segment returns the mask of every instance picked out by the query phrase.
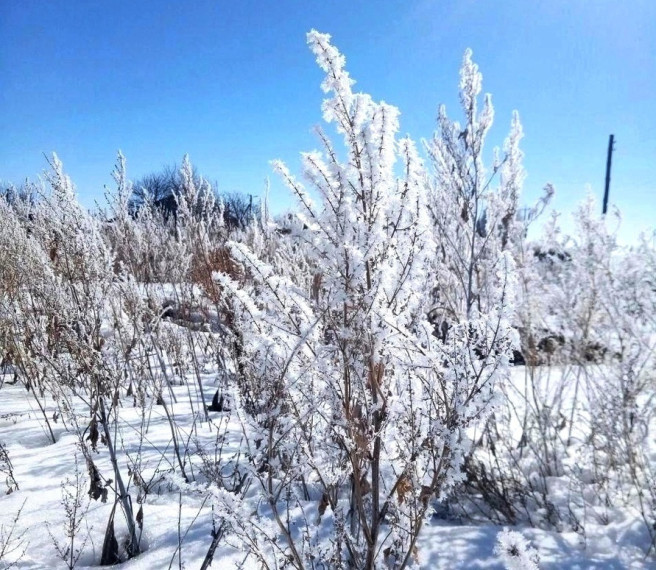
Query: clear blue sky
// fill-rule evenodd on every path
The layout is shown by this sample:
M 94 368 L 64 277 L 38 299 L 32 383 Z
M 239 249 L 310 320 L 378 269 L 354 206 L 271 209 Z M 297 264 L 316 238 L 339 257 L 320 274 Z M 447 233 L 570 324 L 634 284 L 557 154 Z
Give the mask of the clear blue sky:
M 103 195 L 118 148 L 124 151 L 132 179 L 179 161 L 188 152 L 194 164 L 223 190 L 260 194 L 273 158 L 281 158 L 297 170 L 299 152 L 318 147 L 311 127 L 321 122 L 321 74 L 305 44 L 305 33 L 312 28 L 331 33 L 360 89 L 401 108 L 401 129 L 417 139 L 433 134 L 437 105 L 443 101 L 452 116 L 457 114 L 458 70 L 465 47 L 471 47 L 484 75 L 484 90 L 492 93 L 497 115 L 490 142 L 500 145 L 507 132 L 512 109 L 519 110 L 525 130 L 526 202 L 531 202 L 548 180 L 557 188 L 556 207 L 567 212 L 585 195 L 587 183 L 598 197 L 602 194 L 608 134 L 616 134 L 611 200 L 624 211 L 623 236 L 630 239 L 639 228 L 656 225 L 656 0 L 600 0 L 412 1 L 192 1 L 0 0 L 0 179 L 15 182 L 40 174 L 46 166 L 42 153 L 57 152 L 77 186 L 82 202 L 90 206 Z M 272 176 L 272 200 L 277 210 L 291 204 L 282 185 Z

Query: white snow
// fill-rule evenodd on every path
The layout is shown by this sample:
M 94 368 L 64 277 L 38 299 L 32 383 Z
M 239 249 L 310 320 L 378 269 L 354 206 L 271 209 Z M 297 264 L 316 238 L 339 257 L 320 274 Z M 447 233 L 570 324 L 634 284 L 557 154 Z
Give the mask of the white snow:
M 76 456 L 84 473 L 84 461 L 77 448 L 75 436 L 66 432 L 60 423 L 55 425 L 56 444 L 51 443 L 29 394 L 22 385 L 10 385 L 6 381 L 0 390 L 0 441 L 6 444 L 20 490 L 0 497 L 0 525 L 9 526 L 18 510 L 25 502 L 17 527 L 19 534 L 24 531 L 25 554 L 15 567 L 23 569 L 67 568 L 57 557 L 50 533 L 62 540 L 65 515 L 61 502 L 61 486 L 75 471 Z M 150 404 L 148 408 L 149 423 L 143 446 L 143 478 L 155 482 L 143 505 L 143 554 L 117 567 L 134 569 L 179 568 L 179 561 L 186 568 L 199 568 L 211 543 L 212 517 L 211 501 L 202 484 L 184 485 L 179 476 L 170 477 L 170 468 L 175 463 L 169 426 L 162 407 Z M 539 554 L 540 569 L 651 568 L 653 562 L 643 556 L 649 539 L 643 523 L 635 514 L 613 509 L 608 524 L 595 523 L 592 516 L 587 520 L 585 543 L 578 533 L 515 527 Z M 489 524 L 476 525 L 432 518 L 422 533 L 418 548 L 420 567 L 439 569 L 499 569 L 503 567 L 495 553 L 495 544 L 502 527 Z M 197 440 L 209 453 L 213 453 L 215 435 L 230 413 L 211 413 L 211 423 L 201 422 L 196 425 L 197 436 L 191 435 L 193 420 L 187 386 L 174 386 L 178 404 L 168 402 L 184 437 Z M 90 534 L 77 568 L 97 567 L 105 529 L 113 501 L 111 494 L 107 504 L 91 501 L 80 535 Z M 134 455 L 139 444 L 139 427 L 142 420 L 138 408 L 132 407 L 132 397 L 123 397 L 118 427 L 120 446 L 119 463 L 126 472 L 129 455 Z M 218 547 L 212 568 L 237 568 L 244 560 L 244 553 L 228 538 Z M 225 457 L 239 452 L 241 429 L 234 415 L 229 420 Z M 100 445 L 94 459 L 100 472 L 109 476 L 111 469 L 106 448 Z M 205 394 L 213 394 L 218 385 L 217 374 L 209 373 L 203 377 Z M 121 516 L 116 515 L 118 541 L 126 532 Z M 523 368 L 516 368 L 512 379 L 519 385 L 523 382 Z M 191 397 L 196 410 L 200 409 L 199 397 L 192 392 Z M 255 560 L 246 560 L 245 568 L 258 568 Z M 177 551 L 179 531 L 182 537 L 182 551 Z M 54 402 L 48 402 L 49 413 L 55 410 Z M 200 463 L 196 455 L 193 459 L 194 470 Z M 561 481 L 555 477 L 553 485 L 555 490 Z

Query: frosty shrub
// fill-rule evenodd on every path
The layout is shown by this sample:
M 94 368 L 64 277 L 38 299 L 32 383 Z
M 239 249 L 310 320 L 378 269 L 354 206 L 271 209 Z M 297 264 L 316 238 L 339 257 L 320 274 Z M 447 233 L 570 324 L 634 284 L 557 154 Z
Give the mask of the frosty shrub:
M 29 215 L 21 219 L 19 209 L 1 211 L 25 252 L 24 263 L 13 265 L 19 286 L 12 295 L 4 297 L 10 318 L 13 357 L 21 379 L 30 391 L 42 414 L 51 439 L 55 441 L 52 423 L 61 419 L 67 428 L 77 434 L 92 483 L 104 488 L 116 481 L 116 500 L 120 502 L 127 522 L 129 535 L 127 550 L 129 557 L 139 552 L 131 504 L 117 460 L 117 449 L 110 425 L 118 403 L 118 393 L 124 378 L 124 366 L 116 356 L 122 354 L 120 338 L 125 331 L 122 315 L 112 314 L 111 308 L 122 305 L 120 280 L 114 272 L 114 260 L 111 249 L 102 234 L 99 220 L 85 211 L 77 201 L 72 183 L 55 155 L 45 178 L 50 188 L 30 210 Z M 91 455 L 99 441 L 106 445 L 114 473 L 103 483 Z M 107 334 L 106 324 L 110 322 L 112 334 Z M 92 498 L 100 498 L 100 492 Z
M 61 504 L 65 517 L 63 528 L 63 540 L 59 535 L 59 529 L 53 530 L 47 520 L 45 524 L 58 557 L 64 562 L 69 570 L 73 570 L 76 566 L 82 555 L 89 537 L 89 528 L 84 536 L 81 532 L 83 523 L 90 505 L 90 497 L 84 497 L 85 481 L 79 467 L 76 454 L 74 479 L 68 478 L 61 483 Z
M 25 555 L 27 551 L 29 544 L 25 536 L 27 531 L 19 528 L 18 524 L 25 504 L 25 500 L 16 513 L 11 516 L 9 521 L 0 523 L 0 561 L 3 569 L 8 570 L 17 567 Z
M 506 570 L 539 570 L 539 556 L 536 550 L 530 546 L 529 542 L 518 532 L 509 530 L 507 528 L 498 534 L 495 549 L 495 553 L 501 560 L 504 564 Z
M 435 497 L 443 497 L 461 477 L 461 467 L 468 450 L 467 430 L 485 417 L 496 378 L 505 375 L 511 346 L 512 258 L 495 245 L 504 234 L 479 244 L 476 229 L 477 212 L 470 210 L 458 242 L 450 245 L 428 216 L 427 200 L 431 191 L 442 190 L 444 172 L 432 182 L 410 138 L 398 138 L 398 109 L 352 90 L 353 82 L 344 68 L 344 57 L 331 45 L 329 36 L 312 30 L 307 41 L 326 75 L 321 88 L 330 96 L 323 102 L 323 118 L 342 136 L 347 155 L 343 160 L 325 132 L 319 131 L 323 152 L 303 153 L 304 174 L 313 194 L 278 161 L 274 166 L 299 200 L 301 224 L 294 229 L 294 239 L 304 250 L 312 273 L 301 279 L 286 268 L 265 263 L 243 244 L 231 243 L 231 252 L 249 277 L 241 287 L 225 274 L 216 274 L 217 283 L 230 294 L 238 338 L 242 339 L 239 357 L 241 416 L 254 487 L 261 498 L 256 513 L 229 493 L 216 491 L 219 512 L 262 564 L 287 562 L 297 568 L 320 566 L 338 568 L 408 567 L 418 562 L 416 542 Z M 439 339 L 427 317 L 434 284 L 427 278 L 436 268 L 449 277 L 437 287 L 453 293 L 458 314 L 445 337 Z M 471 102 L 479 92 L 474 69 L 468 57 L 463 68 L 463 96 Z M 462 133 L 467 143 L 480 147 L 481 129 L 472 117 Z M 487 189 L 477 185 L 472 200 L 474 207 Z M 487 274 L 484 304 L 478 279 Z
M 6 494 L 9 494 L 20 489 L 14 475 L 14 469 L 6 447 L 1 441 L 0 443 L 0 474 L 5 479 L 4 483 L 6 487 Z
M 489 314 L 497 309 L 500 303 L 507 305 L 514 298 L 502 296 L 503 284 L 509 271 L 515 268 L 511 263 L 510 247 L 522 238 L 520 225 L 517 221 L 518 201 L 524 176 L 519 142 L 523 136 L 518 114 L 514 114 L 502 158 L 499 149 L 494 149 L 494 163 L 491 169 L 485 167 L 483 160 L 484 144 L 494 116 L 490 94 L 486 95 L 480 112 L 478 99 L 482 89 L 482 76 L 472 58 L 471 50 L 466 51 L 460 73 L 460 97 L 464 119 L 464 124 L 448 119 L 444 105 L 439 108 L 438 130 L 427 147 L 434 173 L 426 201 L 436 245 L 433 272 L 436 284 L 432 290 L 431 318 L 444 340 L 452 336 L 476 334 L 477 320 L 487 321 Z M 484 340 L 478 348 L 483 354 L 489 352 Z M 467 322 L 466 333 L 459 329 L 462 322 Z
M 635 247 L 621 247 L 616 243 L 613 217 L 599 216 L 595 202 L 590 197 L 576 210 L 574 232 L 565 236 L 554 216 L 537 242 L 522 244 L 522 251 L 535 253 L 524 257 L 519 269 L 520 294 L 517 312 L 525 338 L 549 333 L 560 338 L 551 367 L 535 354 L 529 344 L 523 380 L 503 387 L 500 402 L 468 464 L 468 481 L 459 497 L 467 506 L 466 512 L 501 522 L 521 522 L 577 532 L 585 545 L 588 524 L 609 524 L 616 508 L 629 509 L 641 519 L 653 543 L 644 550 L 653 549 L 654 493 L 654 464 L 648 448 L 655 429 L 654 401 L 656 344 L 654 313 L 656 294 L 653 277 L 654 243 L 644 236 Z

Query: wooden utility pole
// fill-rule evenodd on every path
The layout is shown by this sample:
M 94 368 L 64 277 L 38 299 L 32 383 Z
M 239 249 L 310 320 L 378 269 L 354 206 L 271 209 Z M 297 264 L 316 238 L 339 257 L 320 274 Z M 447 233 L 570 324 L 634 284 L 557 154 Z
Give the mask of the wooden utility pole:
M 609 143 L 608 148 L 606 170 L 605 189 L 603 201 L 603 207 L 602 214 L 606 214 L 607 212 L 609 194 L 610 182 L 611 165 L 612 159 L 612 155 L 614 148 L 614 136 L 612 133 L 609 138 Z

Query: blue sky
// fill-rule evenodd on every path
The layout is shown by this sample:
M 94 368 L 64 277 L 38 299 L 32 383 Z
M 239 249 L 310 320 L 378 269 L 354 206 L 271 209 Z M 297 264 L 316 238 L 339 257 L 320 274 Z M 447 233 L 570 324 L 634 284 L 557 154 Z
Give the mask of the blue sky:
M 588 183 L 596 196 L 602 194 L 608 134 L 617 136 L 610 200 L 623 210 L 622 237 L 630 241 L 639 229 L 656 226 L 656 2 L 607 0 L 405 1 L 181 1 L 0 0 L 0 179 L 15 182 L 40 174 L 46 165 L 43 153 L 57 152 L 77 186 L 82 202 L 90 206 L 103 195 L 119 147 L 126 156 L 132 179 L 179 161 L 186 152 L 203 175 L 218 182 L 221 190 L 260 194 L 271 171 L 269 161 L 280 157 L 298 171 L 298 153 L 319 146 L 311 129 L 321 121 L 321 74 L 305 44 L 305 33 L 312 28 L 331 33 L 360 89 L 401 108 L 401 131 L 418 139 L 432 136 L 438 103 L 445 103 L 450 116 L 458 116 L 458 70 L 465 47 L 471 47 L 484 76 L 484 90 L 492 93 L 497 119 L 490 135 L 490 144 L 501 144 L 507 132 L 512 109 L 518 109 L 525 129 L 526 203 L 532 203 L 548 180 L 557 188 L 556 208 L 568 212 L 585 196 Z M 273 208 L 279 210 L 291 204 L 283 186 L 271 175 Z

